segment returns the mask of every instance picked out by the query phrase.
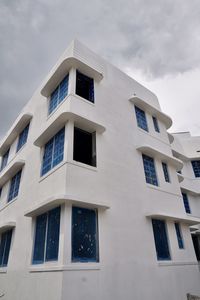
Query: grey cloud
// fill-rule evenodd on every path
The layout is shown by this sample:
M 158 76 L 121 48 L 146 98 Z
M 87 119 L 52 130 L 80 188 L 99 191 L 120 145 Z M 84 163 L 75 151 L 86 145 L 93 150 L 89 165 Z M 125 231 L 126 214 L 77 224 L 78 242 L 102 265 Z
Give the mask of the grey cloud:
M 199 50 L 200 46 L 200 5 L 199 0 L 170 0 L 166 1 L 158 0 L 114 0 L 84 0 L 36 0 L 32 1 L 26 0 L 0 0 L 0 67 L 0 138 L 7 129 L 22 107 L 28 100 L 41 81 L 73 38 L 78 38 L 92 49 L 121 68 L 140 69 L 147 77 L 156 78 L 171 74 L 185 72 L 199 66 L 200 62 Z

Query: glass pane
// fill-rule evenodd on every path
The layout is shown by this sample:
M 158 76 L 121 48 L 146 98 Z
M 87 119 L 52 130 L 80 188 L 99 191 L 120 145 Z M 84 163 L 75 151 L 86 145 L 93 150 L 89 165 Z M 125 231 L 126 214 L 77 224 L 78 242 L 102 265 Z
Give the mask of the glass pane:
M 166 229 L 165 221 L 159 220 L 152 220 L 153 229 L 155 242 L 156 249 L 157 255 L 158 260 L 170 260 L 170 256 L 168 244 L 168 240 L 167 236 Z
M 45 247 L 46 231 L 47 218 L 47 214 L 46 213 L 37 217 L 36 222 L 35 240 L 34 249 L 33 260 L 33 264 L 37 264 L 45 262 L 44 261 L 44 251 Z
M 5 250 L 3 262 L 3 266 L 7 266 L 8 262 L 9 255 L 11 242 L 12 236 L 12 230 L 10 230 L 6 232 L 6 241 Z

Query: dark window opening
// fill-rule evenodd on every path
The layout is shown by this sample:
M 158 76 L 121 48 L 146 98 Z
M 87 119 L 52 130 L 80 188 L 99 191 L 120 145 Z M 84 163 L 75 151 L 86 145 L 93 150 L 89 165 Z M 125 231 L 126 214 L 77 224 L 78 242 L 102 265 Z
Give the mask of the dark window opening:
M 94 103 L 94 82 L 92 78 L 90 78 L 83 74 L 78 71 L 76 73 L 76 94 L 84 98 L 93 103 Z
M 169 260 L 171 259 L 170 254 L 168 242 L 168 240 L 166 228 L 166 224 L 164 220 L 162 220 L 152 219 L 152 222 L 154 237 L 156 249 L 157 257 L 158 260 Z
M 198 235 L 192 235 L 192 237 L 195 253 L 198 261 L 200 261 L 200 236 Z
M 75 127 L 74 130 L 74 148 L 73 159 L 76 161 L 80 162 L 96 167 L 96 132 L 92 133 L 90 133 L 81 129 Z

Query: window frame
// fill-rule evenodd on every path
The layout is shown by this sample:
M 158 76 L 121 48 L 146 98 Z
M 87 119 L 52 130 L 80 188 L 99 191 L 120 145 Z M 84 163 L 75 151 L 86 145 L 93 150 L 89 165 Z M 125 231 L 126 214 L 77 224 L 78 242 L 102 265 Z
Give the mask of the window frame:
M 190 205 L 187 193 L 183 192 L 180 193 L 182 193 L 182 197 L 185 210 L 186 213 L 188 214 L 192 214 Z
M 177 241 L 179 249 L 183 250 L 185 248 L 184 246 L 184 242 L 183 235 L 180 223 L 176 222 L 174 222 L 175 231 L 176 233 Z
M 30 122 L 29 122 L 20 133 L 18 137 L 18 140 L 17 144 L 16 153 L 18 153 L 21 148 L 22 150 L 22 148 L 27 142 L 29 134 L 30 126 Z
M 169 173 L 168 164 L 164 162 L 162 162 L 162 167 L 163 173 L 165 180 L 165 182 L 170 183 L 171 182 Z
M 170 248 L 170 244 L 168 230 L 167 222 L 165 220 L 159 219 L 155 219 L 151 218 L 153 219 L 151 220 L 153 232 L 154 242 L 156 252 L 157 260 L 160 261 L 171 261 L 172 259 Z M 163 237 L 159 236 L 157 240 L 156 233 L 154 226 L 154 223 L 159 223 L 165 226 L 161 229 L 164 229 L 164 235 Z M 159 251 L 158 245 L 159 239 L 161 243 L 161 238 L 163 239 L 162 242 L 164 242 L 167 247 L 165 250 L 167 254 L 167 256 L 165 257 L 161 255 L 164 255 L 160 253 L 160 254 L 158 253 Z M 164 247 L 160 245 L 159 245 L 159 247 Z
M 0 172 L 7 166 L 10 152 L 10 147 L 9 147 L 2 157 L 1 163 Z
M 75 87 L 75 94 L 87 101 L 89 101 L 91 103 L 95 104 L 95 82 L 94 78 L 90 77 L 87 75 L 86 75 L 77 69 L 76 70 Z M 85 80 L 89 82 L 90 80 L 90 83 L 88 83 L 92 86 L 89 88 L 92 90 L 88 92 L 91 93 L 91 97 L 89 96 L 88 98 L 84 97 L 77 92 L 77 88 L 78 76 L 82 77 Z
M 22 177 L 22 169 L 20 169 L 10 180 L 8 195 L 7 200 L 8 203 L 12 201 L 17 198 L 19 194 L 20 188 Z M 17 186 L 17 195 L 16 192 L 16 184 Z M 18 178 L 17 176 L 19 176 L 19 180 Z
M 0 268 L 4 268 L 8 266 L 9 259 L 11 248 L 13 236 L 13 229 L 9 229 L 1 233 L 0 238 L 0 250 L 1 252 L 2 240 L 2 236 L 6 235 L 5 238 L 5 244 L 3 246 L 2 259 L 0 256 L 0 261 L 2 261 L 0 265 Z M 8 252 L 5 257 L 5 254 L 6 250 L 8 251 Z M 6 262 L 5 264 L 4 260 L 6 256 Z M 9 246 L 8 248 L 6 247 Z M 8 240 L 9 239 L 11 240 Z
M 198 178 L 200 177 L 200 160 L 192 160 L 191 163 L 194 174 L 195 177 Z
M 155 132 L 160 133 L 160 130 L 157 117 L 153 116 L 152 117 L 153 123 Z
M 137 124 L 138 127 L 147 132 L 149 132 L 148 124 L 146 114 L 146 112 L 138 106 L 136 105 L 134 105 L 135 111 L 135 113 Z
M 143 169 L 144 169 L 145 179 L 147 184 L 150 184 L 154 186 L 159 186 L 158 178 L 156 168 L 155 160 L 154 158 L 143 153 L 142 153 Z M 151 159 L 151 163 L 154 170 L 153 169 L 154 173 L 154 179 L 150 173 L 148 176 L 148 172 L 150 172 L 150 170 L 146 170 L 150 168 L 149 163 L 150 165 L 150 161 Z M 148 159 L 149 160 L 148 165 L 145 165 L 145 159 Z

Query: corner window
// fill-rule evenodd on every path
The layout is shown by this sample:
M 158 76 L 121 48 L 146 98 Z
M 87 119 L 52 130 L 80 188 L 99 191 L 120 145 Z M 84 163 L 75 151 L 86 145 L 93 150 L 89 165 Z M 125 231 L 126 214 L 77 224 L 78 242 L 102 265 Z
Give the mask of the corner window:
M 72 262 L 99 262 L 98 237 L 98 226 L 97 211 L 95 210 L 83 208 L 76 207 L 72 207 Z
M 162 220 L 152 219 L 152 223 L 154 236 L 156 251 L 158 260 L 169 260 L 171 259 L 169 249 L 167 233 L 166 229 L 166 225 L 165 221 Z
M 181 230 L 180 225 L 179 223 L 174 223 L 175 227 L 175 231 L 176 231 L 177 238 L 179 249 L 184 249 L 184 245 L 183 241 L 182 234 Z
M 189 203 L 188 197 L 186 193 L 182 193 L 182 196 L 185 209 L 186 213 L 191 214 L 191 211 Z
M 56 88 L 51 94 L 49 102 L 49 114 L 51 114 L 56 108 L 64 99 L 67 96 L 68 92 L 68 87 L 69 75 L 68 75 L 64 77 L 64 78 Z
M 0 267 L 6 267 L 8 263 L 10 249 L 12 236 L 12 230 L 9 230 L 1 234 L 0 247 Z
M 160 131 L 157 118 L 153 116 L 152 117 L 153 123 L 155 131 L 159 133 Z
M 1 171 L 6 167 L 8 160 L 10 148 L 5 152 L 5 153 L 2 158 L 1 166 L 0 171 Z
M 195 177 L 200 177 L 200 160 L 196 160 L 191 162 L 192 164 L 193 169 Z
M 41 176 L 42 176 L 48 172 L 50 170 L 57 165 L 63 160 L 64 154 L 64 144 L 65 132 L 65 128 L 62 128 L 58 133 L 45 144 L 44 149 L 43 159 L 41 172 Z
M 91 133 L 75 127 L 74 130 L 74 146 L 73 159 L 76 161 L 96 167 L 96 132 L 92 133 Z
M 30 123 L 23 129 L 24 130 L 20 133 L 17 146 L 17 151 L 15 152 L 18 152 L 27 141 L 29 129 Z
M 153 185 L 158 186 L 158 182 L 155 168 L 154 159 L 148 156 L 143 154 L 142 156 L 143 160 L 144 170 L 145 174 L 146 182 Z
M 138 127 L 139 127 L 144 130 L 147 131 L 148 131 L 148 127 L 145 113 L 143 110 L 136 106 L 135 105 L 135 110 L 137 122 Z
M 169 183 L 170 181 L 168 169 L 168 167 L 166 163 L 162 162 L 162 166 L 163 172 L 165 179 L 165 181 Z
M 8 198 L 8 202 L 10 202 L 10 201 L 18 196 L 19 190 L 20 185 L 21 177 L 22 170 L 21 170 L 13 177 L 12 177 L 10 185 L 9 193 Z
M 61 209 L 62 208 L 58 207 L 56 208 L 51 210 L 46 213 L 39 215 L 36 219 L 35 240 L 34 244 L 33 259 L 33 264 L 41 264 L 45 262 L 46 261 L 54 261 L 58 260 L 59 243 L 60 223 L 60 213 Z
M 93 103 L 94 103 L 94 80 L 91 78 L 83 74 L 78 71 L 76 71 L 76 94 L 80 96 Z

